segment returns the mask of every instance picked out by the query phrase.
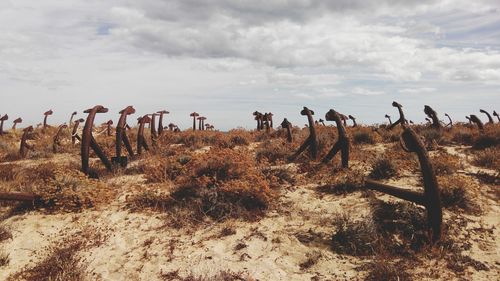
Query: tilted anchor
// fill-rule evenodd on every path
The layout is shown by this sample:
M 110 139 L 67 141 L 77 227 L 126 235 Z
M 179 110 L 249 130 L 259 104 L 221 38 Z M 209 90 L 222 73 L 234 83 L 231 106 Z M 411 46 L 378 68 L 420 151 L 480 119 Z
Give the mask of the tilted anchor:
M 470 115 L 468 119 L 470 121 L 468 122 L 475 123 L 477 125 L 479 130 L 482 131 L 484 129 L 484 125 L 482 121 L 475 115 L 471 114 L 473 115 Z
M 390 125 L 390 126 L 386 128 L 390 130 L 392 129 L 399 124 L 408 124 L 407 120 L 405 119 L 404 114 L 402 110 L 402 105 L 394 101 L 393 101 L 392 105 L 393 107 L 397 107 L 399 112 L 400 118 L 395 122 Z
M 337 141 L 327 155 L 322 159 L 322 163 L 328 163 L 336 155 L 339 150 L 341 151 L 341 159 L 343 168 L 348 168 L 350 140 L 346 133 L 346 131 L 342 121 L 339 113 L 332 109 L 330 109 L 325 116 L 326 121 L 335 121 L 337 126 L 338 134 L 338 139 Z
M 81 150 L 82 170 L 84 174 L 89 175 L 89 156 L 90 148 L 92 148 L 97 155 L 105 166 L 108 171 L 112 171 L 112 167 L 111 163 L 92 135 L 92 129 L 94 122 L 96 113 L 104 113 L 108 112 L 108 109 L 100 105 L 98 105 L 86 110 L 83 112 L 88 114 L 83 130 L 81 144 Z
M 424 192 L 417 192 L 394 186 L 384 184 L 371 180 L 366 180 L 365 185 L 367 188 L 385 193 L 426 207 L 428 225 L 430 232 L 430 237 L 433 242 L 437 241 L 441 238 L 442 230 L 442 207 L 440 197 L 439 187 L 436 176 L 427 151 L 422 140 L 413 129 L 403 122 L 400 122 L 403 128 L 403 132 L 401 136 L 400 143 L 403 149 L 407 152 L 413 152 L 417 154 L 419 160 L 423 178 Z M 400 120 L 405 119 L 402 115 Z
M 314 115 L 314 112 L 306 107 L 305 106 L 301 112 L 301 115 L 306 116 L 307 116 L 308 120 L 310 135 L 294 154 L 289 157 L 289 161 L 294 161 L 305 149 L 309 147 L 311 156 L 313 159 L 317 159 L 318 153 L 318 143 L 314 122 L 312 115 Z
M 116 156 L 111 158 L 113 163 L 119 163 L 122 167 L 126 167 L 128 161 L 126 156 L 122 156 L 121 153 L 122 141 L 128 153 L 131 158 L 134 158 L 134 153 L 126 132 L 126 128 L 127 124 L 126 122 L 127 116 L 135 113 L 135 109 L 131 106 L 127 106 L 126 108 L 120 111 L 120 117 L 116 127 L 116 135 L 115 146 Z
M 142 154 L 142 150 L 143 148 L 147 151 L 149 151 L 149 147 L 144 136 L 144 128 L 146 123 L 150 123 L 151 121 L 150 117 L 147 114 L 142 117 L 139 117 L 138 120 L 139 127 L 137 135 L 137 154 Z
M 74 121 L 74 124 L 71 136 L 72 138 L 72 143 L 73 145 L 76 143 L 76 139 L 77 140 L 81 142 L 81 138 L 78 134 L 77 131 L 80 123 L 84 122 L 85 120 L 82 118 L 81 118 Z
M 292 124 L 286 119 L 288 118 L 284 118 L 284 119 L 281 124 L 281 127 L 285 129 L 286 129 L 287 133 L 287 142 L 291 143 L 293 139 L 292 140 L 291 128 Z
M 492 117 L 486 110 L 480 109 L 480 112 L 487 115 L 488 119 L 488 124 L 494 124 L 493 118 Z
M 30 144 L 27 143 L 27 140 L 32 139 L 33 139 L 33 126 L 30 126 L 23 129 L 23 134 L 21 138 L 20 147 L 20 154 L 21 158 L 25 158 L 27 156 L 28 150 L 33 150 L 34 148 L 34 146 Z
M 439 130 L 443 129 L 442 128 L 442 126 L 437 115 L 436 111 L 431 108 L 430 106 L 426 105 L 424 107 L 424 112 L 432 121 L 432 128 Z
M 53 138 L 53 144 L 52 149 L 53 147 L 53 152 L 54 154 L 57 153 L 57 147 L 62 145 L 61 144 L 60 137 L 62 133 L 62 131 L 68 127 L 66 124 L 63 124 L 59 126 L 55 136 Z

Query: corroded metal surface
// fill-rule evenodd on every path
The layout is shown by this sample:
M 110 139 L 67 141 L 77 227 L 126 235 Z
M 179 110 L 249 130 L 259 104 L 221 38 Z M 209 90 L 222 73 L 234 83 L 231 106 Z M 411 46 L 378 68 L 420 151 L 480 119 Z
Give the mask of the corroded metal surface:
M 81 152 L 82 170 L 87 176 L 89 173 L 89 158 L 90 148 L 92 148 L 97 155 L 105 166 L 108 171 L 111 171 L 112 169 L 111 163 L 100 147 L 97 143 L 92 134 L 92 130 L 96 113 L 105 113 L 109 110 L 100 105 L 97 105 L 90 109 L 85 110 L 84 113 L 88 113 L 87 119 L 86 119 L 82 134 L 81 147 Z
M 313 159 L 317 159 L 318 153 L 318 144 L 316 132 L 312 115 L 314 115 L 314 112 L 306 107 L 305 106 L 301 112 L 301 115 L 306 116 L 307 116 L 308 120 L 308 127 L 310 132 L 309 136 L 294 154 L 289 157 L 289 160 L 292 161 L 296 159 L 305 149 L 309 148 L 311 157 Z
M 322 160 L 323 163 L 328 163 L 335 156 L 338 151 L 341 151 L 341 159 L 343 168 L 348 168 L 350 140 L 346 133 L 346 131 L 343 122 L 342 122 L 340 114 L 331 108 L 325 115 L 325 119 L 328 121 L 335 121 L 336 123 L 338 134 L 338 139 L 332 148 L 328 153 Z

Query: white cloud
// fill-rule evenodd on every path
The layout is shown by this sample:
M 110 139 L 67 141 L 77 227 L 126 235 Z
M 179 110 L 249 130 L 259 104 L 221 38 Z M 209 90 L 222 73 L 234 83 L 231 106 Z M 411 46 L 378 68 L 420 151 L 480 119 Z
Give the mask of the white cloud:
M 146 1 L 116 0 L 105 1 L 89 0 L 47 1 L 18 0 L 0 2 L 0 81 L 6 91 L 27 96 L 38 106 L 46 107 L 66 100 L 66 106 L 71 103 L 81 106 L 118 100 L 125 105 L 139 103 L 146 109 L 156 110 L 159 98 L 182 109 L 207 96 L 211 96 L 214 104 L 203 102 L 213 107 L 213 115 L 218 114 L 217 106 L 231 107 L 234 103 L 255 107 L 271 104 L 276 107 L 299 106 L 304 99 L 319 107 L 331 100 L 341 100 L 348 105 L 350 97 L 358 97 L 375 102 L 385 102 L 384 98 L 405 98 L 405 94 L 431 93 L 436 97 L 448 94 L 461 96 L 451 102 L 463 102 L 475 88 L 484 92 L 483 101 L 497 97 L 500 78 L 500 5 L 499 1 L 431 0 L 418 1 L 390 0 L 377 1 L 347 0 L 243 0 L 239 1 L 221 0 L 210 1 L 194 0 Z M 226 122 L 221 113 L 220 122 Z

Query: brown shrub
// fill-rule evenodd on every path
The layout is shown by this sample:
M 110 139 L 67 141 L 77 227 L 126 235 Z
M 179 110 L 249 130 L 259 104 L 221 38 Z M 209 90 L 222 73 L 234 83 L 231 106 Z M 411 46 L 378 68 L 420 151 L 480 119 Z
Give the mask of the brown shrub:
M 479 190 L 479 186 L 475 182 L 468 178 L 462 175 L 448 175 L 444 176 L 439 176 L 438 181 L 440 186 L 440 190 L 441 200 L 443 207 L 450 209 L 459 209 L 471 213 L 480 212 L 479 204 L 475 203 L 473 195 L 475 191 Z
M 160 182 L 173 181 L 179 176 L 186 173 L 186 169 L 185 165 L 190 161 L 192 155 L 186 154 L 176 155 L 164 158 L 159 156 L 152 157 L 145 160 L 142 168 L 145 177 L 148 183 L 156 183 Z
M 474 137 L 474 134 L 471 129 L 460 127 L 458 128 L 456 127 L 452 129 L 451 136 L 451 141 L 463 145 L 472 145 Z
M 392 160 L 386 157 L 380 157 L 382 158 L 378 158 L 372 166 L 372 169 L 369 176 L 372 178 L 377 179 L 388 179 L 393 177 L 397 175 L 398 174 L 397 169 L 397 167 Z
M 50 163 L 46 163 L 35 166 L 26 168 L 20 170 L 16 181 L 11 184 L 17 191 L 33 193 L 41 197 L 36 203 L 36 206 L 44 208 L 50 211 L 60 210 L 73 212 L 92 207 L 100 203 L 108 202 L 115 197 L 116 191 L 101 183 L 95 180 L 90 179 L 78 170 L 71 169 L 67 166 Z
M 354 144 L 374 144 L 381 138 L 378 134 L 374 133 L 372 128 L 368 127 L 357 127 L 352 129 L 353 131 L 352 135 Z
M 483 132 L 478 135 L 474 140 L 472 144 L 472 148 L 477 149 L 483 149 L 492 147 L 496 147 L 500 146 L 500 126 L 486 126 Z
M 258 162 L 263 162 L 265 161 L 274 164 L 286 162 L 287 157 L 292 153 L 292 149 L 290 145 L 283 141 L 269 140 L 259 144 L 259 145 L 256 149 L 256 158 Z
M 377 250 L 379 246 L 378 241 L 378 236 L 375 225 L 370 219 L 366 219 L 358 221 L 354 221 L 346 214 L 340 214 L 333 218 L 333 224 L 336 230 L 331 240 L 331 248 L 336 252 L 342 254 L 347 254 L 355 256 L 365 256 L 374 254 Z
M 487 148 L 486 150 L 480 151 L 474 153 L 474 157 L 473 162 L 475 165 L 492 169 L 499 171 L 500 169 L 500 148 Z
M 196 154 L 185 166 L 186 174 L 177 177 L 174 182 L 176 186 L 172 188 L 169 197 L 146 199 L 141 201 L 143 205 L 154 205 L 165 206 L 164 210 L 168 212 L 181 209 L 191 211 L 193 217 L 199 220 L 206 215 L 219 221 L 230 217 L 252 219 L 259 217 L 268 206 L 272 195 L 267 181 L 263 173 L 255 167 L 255 162 L 250 152 L 245 149 L 225 149 L 213 148 L 206 153 Z
M 363 189 L 364 185 L 364 174 L 362 170 L 358 169 L 353 169 L 351 170 L 341 170 L 337 172 L 332 174 L 328 177 L 323 182 L 318 189 L 321 192 L 335 194 L 339 195 L 342 194 L 351 193 Z
M 106 237 L 97 232 L 90 230 L 79 231 L 75 236 L 66 238 L 54 245 L 49 246 L 47 249 L 48 255 L 33 267 L 26 267 L 16 274 L 9 276 L 8 281 L 20 280 L 35 281 L 64 281 L 69 280 L 76 281 L 89 279 L 86 273 L 87 267 L 82 263 L 82 259 L 78 256 L 78 252 L 98 246 L 103 243 Z M 80 240 L 74 237 L 80 238 Z
M 462 168 L 462 164 L 460 163 L 460 159 L 458 156 L 452 155 L 444 152 L 440 152 L 431 156 L 430 158 L 432 164 L 436 175 L 449 175 L 454 173 L 461 168 Z
M 386 258 L 381 256 L 377 256 L 374 260 L 362 266 L 362 269 L 367 270 L 368 274 L 365 278 L 366 281 L 377 281 L 381 280 L 388 281 L 403 281 L 412 280 L 411 276 L 406 270 L 406 266 L 401 264 L 391 262 L 390 258 Z
M 20 165 L 11 163 L 7 164 L 4 164 L 0 165 L 0 181 L 11 181 L 15 180 L 18 176 L 19 171 L 20 169 Z

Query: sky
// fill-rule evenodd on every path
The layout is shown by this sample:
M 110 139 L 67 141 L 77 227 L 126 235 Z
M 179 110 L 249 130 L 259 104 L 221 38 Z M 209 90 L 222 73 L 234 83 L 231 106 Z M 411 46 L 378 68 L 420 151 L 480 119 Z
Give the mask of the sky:
M 318 120 L 331 108 L 356 117 L 359 124 L 385 123 L 384 115 L 388 114 L 397 119 L 397 110 L 390 105 L 394 99 L 403 105 L 407 118 L 417 123 L 425 121 L 424 105 L 432 106 L 443 120 L 446 112 L 455 120 L 465 120 L 465 115 L 474 113 L 486 120 L 480 109 L 500 111 L 500 0 L 239 0 L 42 0 L 0 0 L 0 114 L 9 114 L 9 122 L 18 117 L 24 118 L 23 126 L 41 124 L 44 111 L 51 109 L 55 112 L 48 122 L 55 125 L 68 121 L 71 112 L 76 111 L 84 118 L 83 110 L 99 104 L 109 108 L 109 112 L 98 116 L 96 123 L 118 119 L 118 111 L 130 104 L 138 111 L 128 119 L 132 125 L 140 115 L 165 109 L 171 112 L 165 119 L 166 124 L 174 122 L 183 130 L 191 126 L 190 112 L 196 111 L 207 118 L 206 122 L 222 130 L 239 127 L 254 129 L 253 111 L 272 112 L 278 125 L 285 116 L 295 125 L 303 126 L 307 119 L 299 113 L 304 105 L 313 110 Z

